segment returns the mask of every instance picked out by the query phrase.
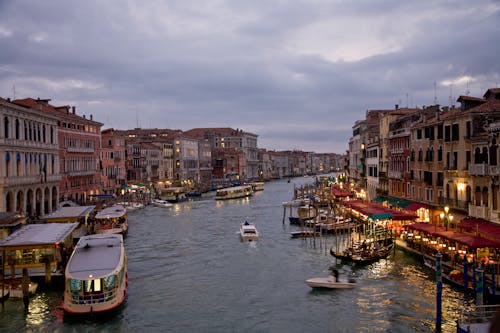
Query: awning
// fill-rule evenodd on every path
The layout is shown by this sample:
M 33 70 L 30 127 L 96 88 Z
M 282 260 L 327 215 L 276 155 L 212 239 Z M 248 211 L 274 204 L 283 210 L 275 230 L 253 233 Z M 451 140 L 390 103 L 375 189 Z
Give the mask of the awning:
M 422 203 L 416 202 L 411 202 L 411 203 L 403 209 L 411 211 L 416 211 L 421 208 L 429 209 L 431 208 L 427 205 Z
M 420 231 L 425 233 L 436 237 L 440 237 L 465 245 L 472 249 L 491 247 L 500 248 L 500 241 L 492 240 L 466 233 L 449 230 L 448 231 L 442 227 L 427 223 L 416 223 L 405 226 L 409 230 L 413 230 Z
M 381 214 L 376 214 L 369 216 L 369 219 L 376 220 L 391 219 L 393 218 L 392 214 L 388 213 L 379 213 Z

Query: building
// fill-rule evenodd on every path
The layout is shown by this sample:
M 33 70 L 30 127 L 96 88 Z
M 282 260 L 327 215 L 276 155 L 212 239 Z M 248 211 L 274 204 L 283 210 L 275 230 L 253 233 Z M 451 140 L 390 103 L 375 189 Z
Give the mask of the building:
M 0 212 L 17 212 L 29 216 L 40 216 L 51 212 L 58 208 L 61 175 L 60 177 L 58 146 L 59 139 L 58 132 L 58 118 L 54 115 L 42 112 L 39 108 L 21 105 L 0 98 Z
M 34 109 L 57 117 L 58 121 L 58 138 L 59 150 L 60 172 L 61 177 L 59 197 L 59 201 L 72 201 L 83 205 L 89 198 L 92 195 L 101 193 L 100 167 L 101 127 L 103 124 L 94 120 L 92 115 L 87 119 L 85 115 L 81 116 L 77 115 L 75 107 L 66 106 L 56 107 L 50 104 L 50 99 L 39 99 L 27 98 L 25 99 L 15 100 L 14 103 Z
M 102 166 L 101 173 L 102 189 L 105 194 L 118 194 L 121 187 L 126 185 L 126 149 L 124 136 L 118 131 L 111 129 L 102 130 L 101 135 L 102 140 L 101 149 L 101 156 Z

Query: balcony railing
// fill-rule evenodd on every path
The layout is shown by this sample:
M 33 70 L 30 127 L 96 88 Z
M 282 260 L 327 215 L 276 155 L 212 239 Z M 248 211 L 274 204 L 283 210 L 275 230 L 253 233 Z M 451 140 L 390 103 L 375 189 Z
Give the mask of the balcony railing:
M 389 171 L 388 173 L 388 177 L 391 178 L 401 178 L 399 179 L 403 178 L 403 173 L 400 171 Z
M 468 214 L 471 216 L 478 218 L 487 219 L 485 220 L 490 220 L 490 211 L 489 207 L 483 206 L 476 206 L 472 204 L 470 206 L 469 204 Z
M 489 175 L 490 170 L 486 164 L 470 164 L 469 168 L 469 172 L 471 176 L 485 176 Z
M 439 197 L 439 204 L 443 206 L 448 206 L 452 209 L 456 209 L 460 210 L 467 211 L 469 210 L 470 202 L 466 201 L 451 199 L 452 198 Z
M 46 175 L 48 176 L 43 175 L 22 176 L 8 177 L 0 178 L 0 186 L 18 186 L 36 184 L 47 182 L 59 182 L 62 176 L 58 175 Z
M 489 167 L 489 171 L 490 175 L 495 176 L 496 176 L 500 175 L 500 166 L 496 165 L 495 166 L 491 165 Z
M 84 147 L 68 147 L 66 148 L 68 152 L 88 153 L 94 153 L 95 151 L 95 149 L 94 148 Z
M 69 177 L 82 176 L 87 176 L 96 174 L 96 171 L 92 170 L 87 170 L 85 171 L 71 171 L 67 173 Z

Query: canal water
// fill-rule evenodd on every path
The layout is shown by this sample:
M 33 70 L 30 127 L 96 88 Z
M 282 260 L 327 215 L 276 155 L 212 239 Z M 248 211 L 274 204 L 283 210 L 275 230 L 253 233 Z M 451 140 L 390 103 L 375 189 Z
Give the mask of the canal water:
M 292 200 L 294 187 L 313 182 L 313 178 L 293 178 L 289 184 L 285 179 L 266 183 L 265 190 L 249 198 L 217 202 L 210 193 L 197 200 L 180 203 L 169 209 L 148 206 L 142 210 L 129 213 L 129 232 L 125 242 L 129 266 L 129 293 L 125 304 L 113 316 L 76 320 L 67 318 L 56 308 L 61 302 L 62 288 L 42 288 L 31 301 L 28 314 L 24 312 L 22 301 L 8 300 L 0 311 L 0 332 L 344 332 L 433 332 L 435 325 L 435 284 L 432 273 L 424 268 L 416 259 L 398 250 L 394 256 L 367 266 L 337 265 L 342 275 L 354 274 L 358 284 L 356 288 L 343 290 L 312 290 L 304 281 L 309 278 L 327 276 L 331 267 L 337 264 L 327 249 L 336 243 L 333 236 L 315 240 L 291 239 L 290 232 L 298 228 L 283 222 L 282 202 Z M 445 285 L 443 291 L 443 332 L 454 332 L 459 307 L 465 302 L 461 293 Z M 246 220 L 253 222 L 262 234 L 257 242 L 241 243 L 238 233 L 239 225 Z

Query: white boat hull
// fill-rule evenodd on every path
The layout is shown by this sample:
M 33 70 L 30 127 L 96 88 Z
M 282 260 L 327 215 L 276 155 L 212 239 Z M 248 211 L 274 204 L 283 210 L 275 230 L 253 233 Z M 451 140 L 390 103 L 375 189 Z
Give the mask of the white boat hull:
M 315 288 L 319 288 L 340 289 L 350 289 L 355 287 L 356 286 L 356 282 L 340 281 L 336 282 L 334 277 L 327 277 L 325 278 L 313 278 L 306 280 L 306 282 L 310 287 Z

